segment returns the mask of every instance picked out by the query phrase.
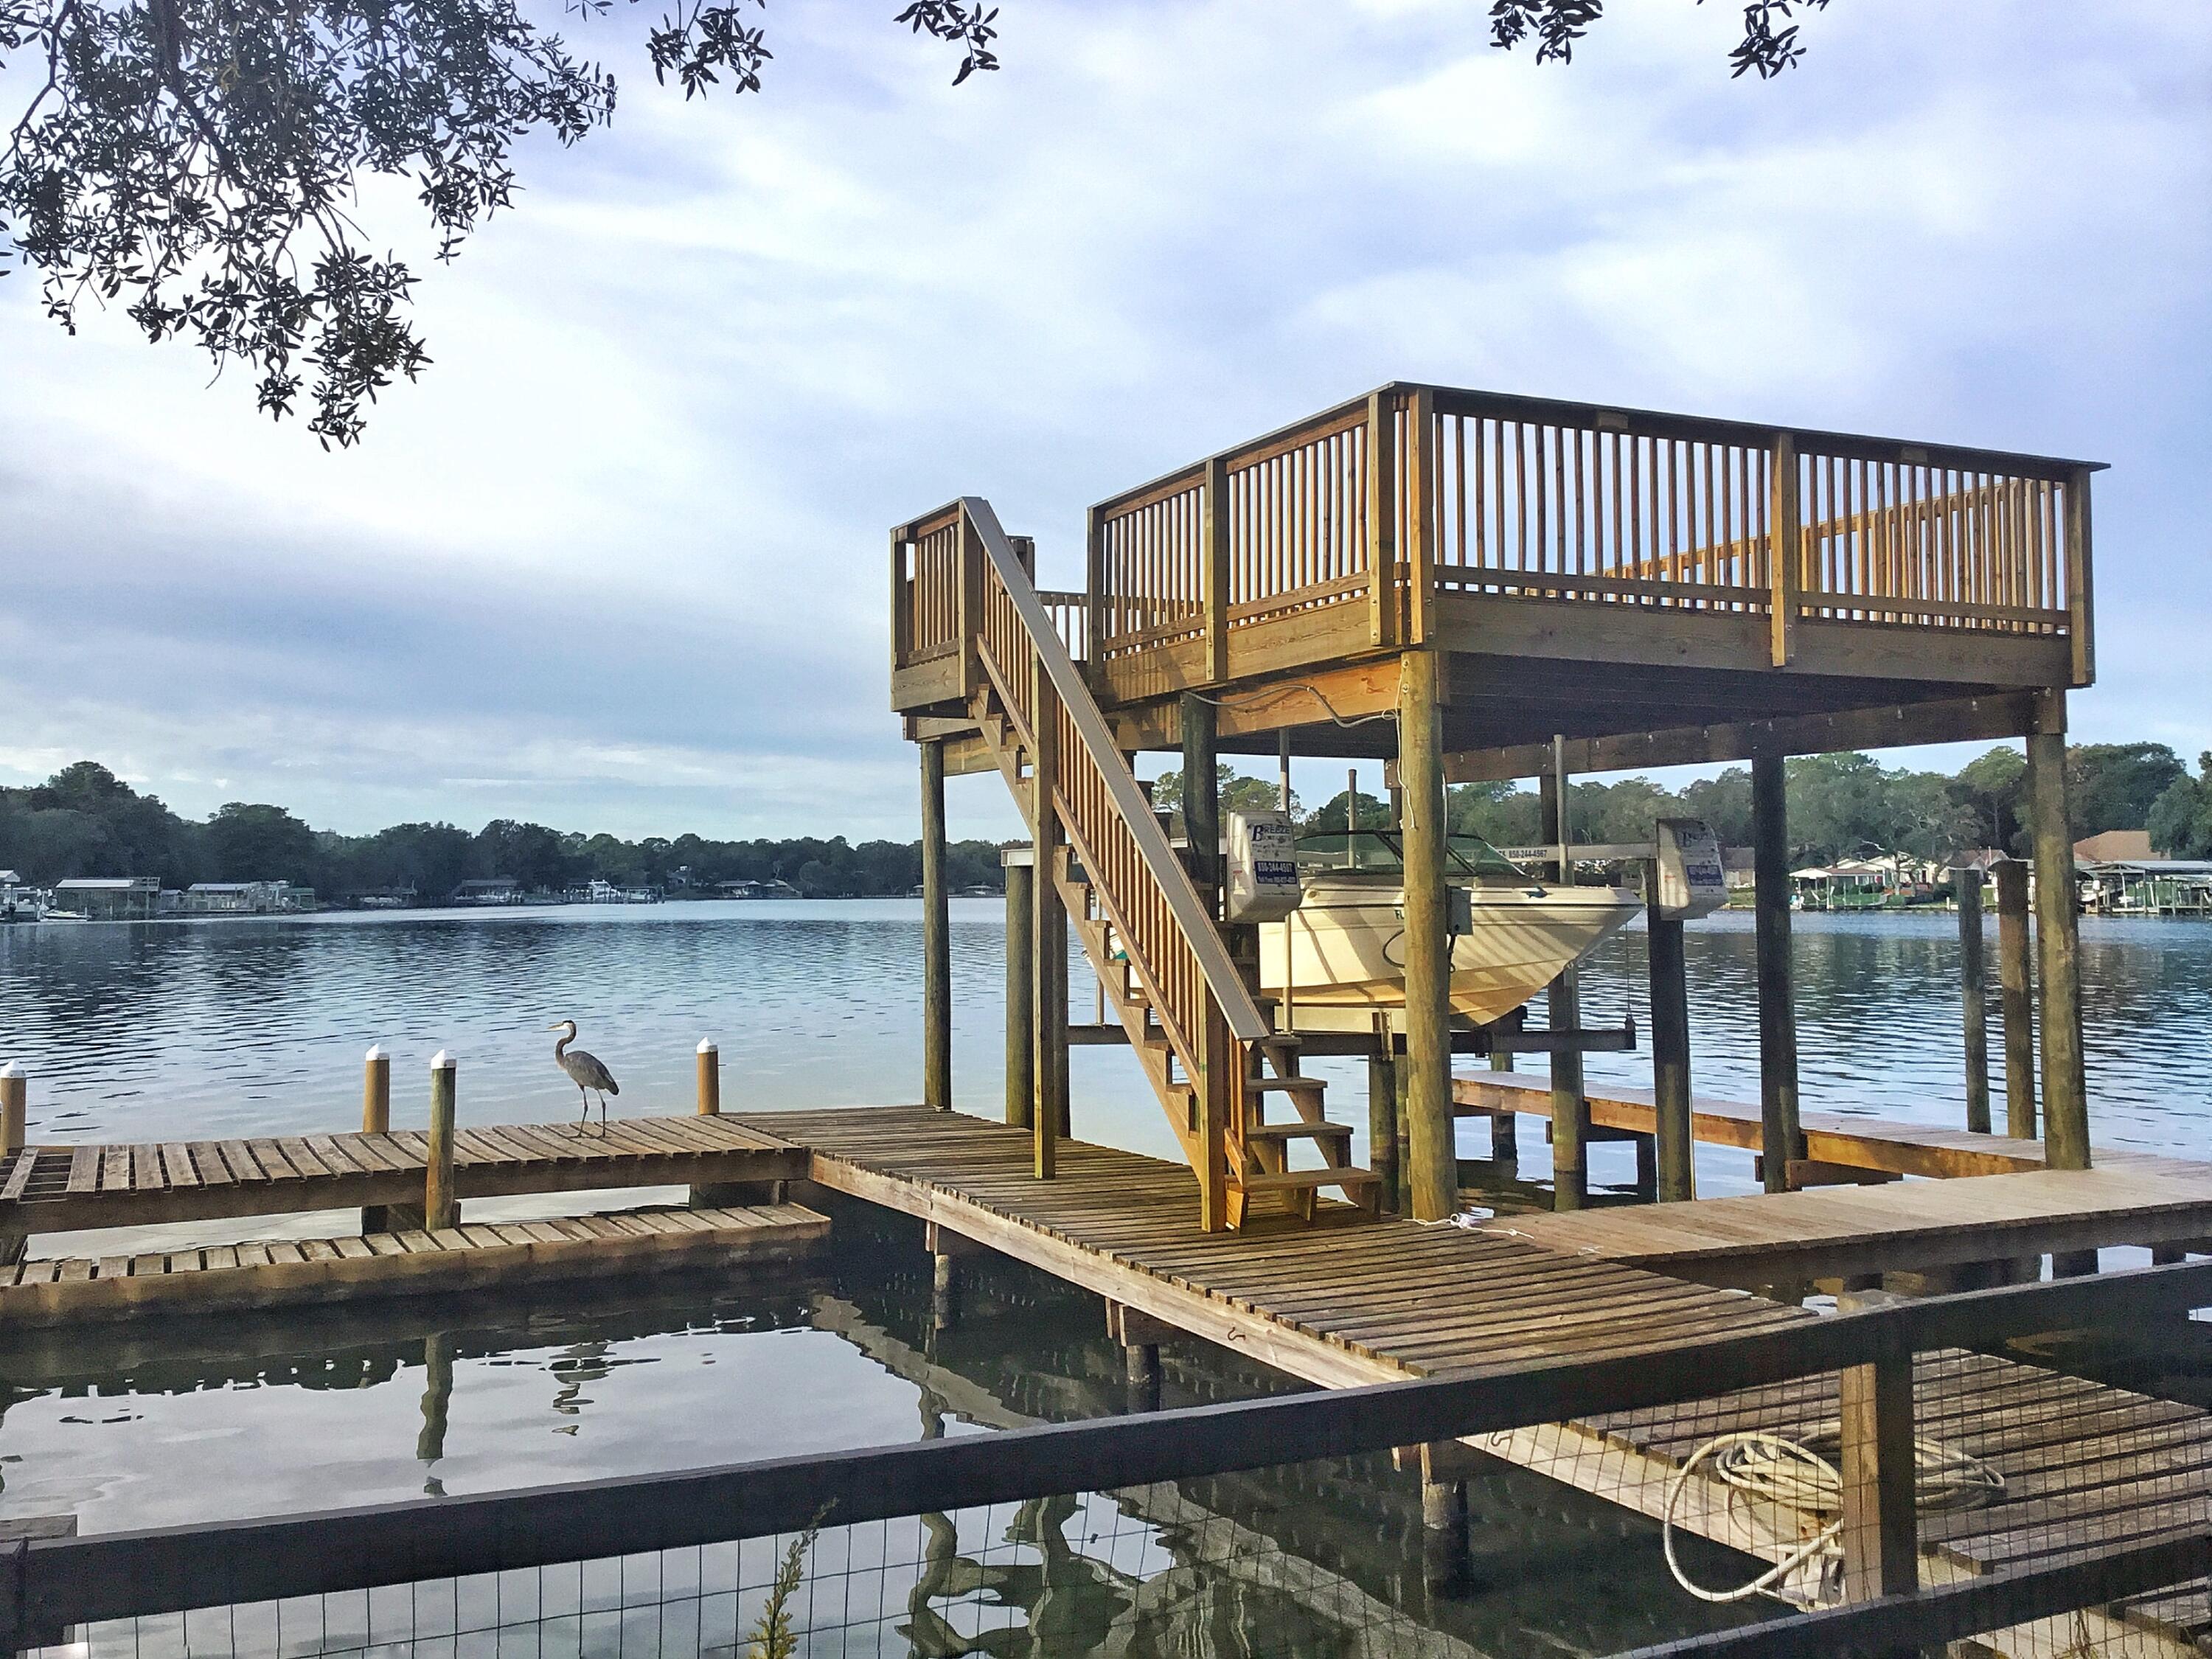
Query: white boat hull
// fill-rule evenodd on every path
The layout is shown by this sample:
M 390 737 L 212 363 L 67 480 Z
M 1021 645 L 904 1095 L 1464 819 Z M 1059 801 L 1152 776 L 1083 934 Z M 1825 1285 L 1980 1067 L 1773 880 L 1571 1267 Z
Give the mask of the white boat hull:
M 1261 991 L 1288 1006 L 1292 1027 L 1336 1029 L 1365 1024 L 1376 1012 L 1401 1011 L 1404 1006 L 1403 889 L 1382 882 L 1310 878 L 1303 906 L 1285 923 L 1261 927 Z M 1482 886 L 1468 887 L 1471 927 L 1453 940 L 1450 1000 L 1453 1012 L 1477 1024 L 1488 1024 L 1519 1006 L 1639 912 L 1642 902 L 1626 890 L 1607 887 Z

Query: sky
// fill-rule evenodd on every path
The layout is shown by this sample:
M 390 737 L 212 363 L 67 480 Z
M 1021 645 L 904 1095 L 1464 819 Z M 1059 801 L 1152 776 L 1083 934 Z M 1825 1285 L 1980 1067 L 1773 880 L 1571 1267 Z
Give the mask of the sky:
M 1104 495 L 1395 378 L 2108 461 L 2095 486 L 2100 684 L 2072 700 L 2075 737 L 2212 749 L 2212 549 L 2201 508 L 2212 429 L 2212 6 L 2144 0 L 1844 0 L 1804 21 L 1805 61 L 1773 84 L 1728 78 L 1738 9 L 1680 0 L 1621 3 L 1565 67 L 1492 50 L 1474 0 L 1003 1 L 999 71 L 952 88 L 947 51 L 890 24 L 896 6 L 795 0 L 763 14 L 775 57 L 762 95 L 690 101 L 651 83 L 640 9 L 558 22 L 623 82 L 615 125 L 573 149 L 526 144 L 518 204 L 438 269 L 409 191 L 385 183 L 363 192 L 363 222 L 426 271 L 416 312 L 435 366 L 385 396 L 359 448 L 338 454 L 253 412 L 249 380 L 96 314 L 72 338 L 42 317 L 33 280 L 0 281 L 0 784 L 91 757 L 195 817 L 231 799 L 271 800 L 351 834 L 399 820 L 520 817 L 613 834 L 914 836 L 916 763 L 887 707 L 886 528 L 961 493 L 989 496 L 1010 529 L 1038 537 L 1045 582 L 1079 586 L 1083 507 Z M 1013 834 L 1002 785 L 978 777 L 952 789 L 955 833 Z

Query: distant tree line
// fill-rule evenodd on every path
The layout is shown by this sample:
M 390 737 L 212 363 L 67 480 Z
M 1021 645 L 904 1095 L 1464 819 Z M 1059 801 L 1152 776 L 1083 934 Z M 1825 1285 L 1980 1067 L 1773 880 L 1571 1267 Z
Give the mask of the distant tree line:
M 719 841 L 692 835 L 631 841 L 498 818 L 471 832 L 447 823 L 405 823 L 358 837 L 316 830 L 278 805 L 229 802 L 204 821 L 185 819 L 88 760 L 64 768 L 40 786 L 0 789 L 0 865 L 42 886 L 76 876 L 155 876 L 172 888 L 204 881 L 283 880 L 313 889 L 326 901 L 412 889 L 422 902 L 441 902 L 467 879 L 512 879 L 526 890 L 562 892 L 601 879 L 625 888 L 710 894 L 724 881 L 783 882 L 806 897 L 902 896 L 920 884 L 920 842 L 802 838 Z M 1901 852 L 1931 860 L 1982 847 L 2026 853 L 2025 760 L 2018 749 L 1997 745 L 1952 775 L 1886 767 L 1863 753 L 1794 758 L 1786 766 L 1792 860 L 1826 862 L 1872 852 Z M 2201 757 L 2196 776 L 2162 744 L 2080 744 L 2068 750 L 2069 804 L 2077 838 L 2108 830 L 2148 829 L 2154 847 L 2175 857 L 2212 858 L 2212 751 Z M 1659 817 L 1702 817 L 1731 846 L 1751 841 L 1750 772 L 1733 768 L 1672 791 L 1643 777 L 1570 785 L 1570 824 L 1578 842 L 1648 842 Z M 1449 793 L 1449 829 L 1503 847 L 1541 841 L 1537 795 L 1514 782 L 1458 785 Z M 989 841 L 954 843 L 947 871 L 952 888 L 1003 888 L 999 847 Z M 1222 767 L 1224 807 L 1273 805 L 1276 786 Z M 1352 800 L 1341 791 L 1300 818 L 1314 832 L 1342 831 Z M 1387 825 L 1387 803 L 1362 792 L 1355 803 L 1359 828 Z M 1166 772 L 1152 786 L 1163 808 L 1180 799 L 1180 774 Z
M 624 887 L 710 893 L 724 881 L 784 882 L 808 897 L 902 896 L 921 882 L 920 843 L 810 838 L 718 841 L 691 835 L 628 841 L 606 834 L 589 836 L 511 819 L 495 819 L 473 833 L 445 822 L 404 823 L 358 837 L 315 830 L 281 805 L 228 803 L 204 822 L 189 821 L 88 760 L 65 768 L 40 786 L 0 789 L 0 865 L 42 886 L 76 876 L 156 876 L 169 888 L 204 881 L 283 880 L 314 889 L 325 901 L 412 888 L 424 903 L 442 901 L 465 880 L 508 878 L 532 891 L 566 892 L 599 878 Z M 970 840 L 952 846 L 947 872 L 954 889 L 1003 886 L 998 845 Z
M 1844 753 L 1790 759 L 1785 766 L 1792 859 L 1800 862 L 1831 862 L 1872 852 L 1904 853 L 1930 860 L 1978 848 L 2027 853 L 2026 759 L 2019 749 L 2000 744 L 1951 775 L 1885 766 L 1864 753 Z M 2212 751 L 2202 757 L 2196 779 L 2166 744 L 2075 744 L 2068 750 L 2069 803 L 2076 839 L 2110 830 L 2149 829 L 2154 847 L 2175 857 L 2212 858 Z M 1584 844 L 1649 842 L 1662 817 L 1690 817 L 1710 822 L 1724 845 L 1747 846 L 1752 839 L 1752 791 L 1749 769 L 1735 767 L 1672 791 L 1641 775 L 1614 782 L 1573 781 L 1569 787 L 1569 823 L 1575 840 Z M 1543 841 L 1537 793 L 1515 781 L 1460 785 L 1448 792 L 1448 823 L 1452 834 L 1480 836 L 1497 846 L 1531 846 Z M 1223 764 L 1224 805 L 1274 805 L 1276 785 L 1239 775 Z M 1340 791 L 1299 818 L 1311 832 L 1341 832 L 1346 825 L 1348 795 Z M 1356 805 L 1356 828 L 1379 830 L 1389 823 L 1387 801 L 1361 791 Z M 1155 799 L 1165 807 L 1180 799 L 1181 773 L 1169 771 L 1155 781 Z

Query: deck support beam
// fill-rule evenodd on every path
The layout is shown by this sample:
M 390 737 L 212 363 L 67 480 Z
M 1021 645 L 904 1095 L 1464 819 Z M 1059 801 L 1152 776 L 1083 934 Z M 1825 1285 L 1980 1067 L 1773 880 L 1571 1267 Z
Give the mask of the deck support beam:
M 2083 1049 L 2078 959 L 2077 893 L 2066 791 L 2063 692 L 2053 692 L 2042 700 L 2039 730 L 2027 737 L 2027 775 L 2036 879 L 2034 898 L 2040 1001 L 2039 1013 L 2046 1159 L 2051 1168 L 2076 1170 L 2090 1168 L 2091 1154 Z
M 1407 1044 L 1403 1060 L 1407 1107 L 1407 1157 L 1413 1215 L 1419 1220 L 1443 1219 L 1457 1209 L 1458 1188 L 1450 1076 L 1449 980 L 1451 945 L 1449 935 L 1439 659 L 1432 651 L 1412 651 L 1401 657 L 1398 763 L 1406 802 L 1403 830 Z
M 1554 1209 L 1576 1212 L 1587 1205 L 1588 1182 L 1585 1153 L 1588 1116 L 1581 1053 L 1562 1050 L 1550 1056 Z M 1547 1020 L 1554 1031 L 1580 1028 L 1578 976 L 1571 964 L 1553 981 L 1547 993 Z M 1543 836 L 1548 842 L 1565 843 L 1567 839 L 1564 773 L 1557 765 L 1540 779 Z M 1560 885 L 1570 884 L 1571 868 L 1563 866 L 1558 873 Z
M 2007 858 L 1993 866 L 1999 913 L 1998 951 L 2007 1105 L 2007 1134 L 2012 1138 L 2033 1139 L 2037 1136 L 2037 1103 L 2032 956 L 2027 866 Z
M 1007 1124 L 1025 1128 L 1032 1124 L 1035 1103 L 1034 994 L 1036 969 L 1035 945 L 1035 866 L 1030 849 L 1009 849 L 1004 862 L 1006 912 L 1005 1113 Z
M 1873 1362 L 1844 1368 L 1839 1374 L 1841 1443 L 1842 1524 L 1846 1598 L 1855 1601 L 1914 1593 L 1919 1585 L 1912 1359 L 1910 1352 L 1887 1355 Z
M 1986 1019 L 1986 971 L 1984 960 L 1983 909 L 1983 872 L 1978 867 L 1960 866 L 1952 872 L 1960 929 L 1966 1124 L 1970 1133 L 1992 1133 L 1989 1084 Z
M 1392 1214 L 1400 1212 L 1399 1192 L 1400 1149 L 1398 1129 L 1399 1115 L 1395 1039 L 1386 1017 L 1378 1016 L 1376 1046 L 1368 1060 L 1369 1166 L 1382 1183 L 1382 1208 Z
M 945 752 L 940 741 L 920 743 L 921 781 L 921 878 L 923 908 L 923 1102 L 934 1109 L 949 1110 L 952 1106 L 951 980 Z
M 1032 1112 L 1033 1172 L 1039 1180 L 1055 1177 L 1058 1139 L 1065 1131 L 1068 1103 L 1066 914 L 1058 880 L 1064 861 L 1065 842 L 1056 810 L 1059 770 L 1059 709 L 1057 692 L 1040 663 L 1035 679 L 1032 706 L 1034 720 L 1030 813 L 1034 830 L 1032 1041 L 1035 1096 Z
M 1684 921 L 1662 915 L 1658 902 L 1656 868 L 1647 877 L 1651 896 L 1647 909 L 1651 1036 L 1655 1090 L 1656 1198 L 1660 1202 L 1686 1202 L 1694 1198 L 1694 1131 L 1691 1082 Z
M 1752 763 L 1754 857 L 1754 897 L 1763 1144 L 1766 1191 L 1788 1191 L 1788 1165 L 1802 1156 L 1799 1122 L 1799 1059 L 1794 1006 L 1794 978 L 1790 911 L 1790 886 L 1784 762 L 1778 757 L 1761 757 Z
M 1186 867 L 1211 916 L 1219 917 L 1220 823 L 1216 705 L 1204 698 L 1187 692 L 1181 701 L 1182 776 L 1180 809 L 1184 824 L 1187 849 Z

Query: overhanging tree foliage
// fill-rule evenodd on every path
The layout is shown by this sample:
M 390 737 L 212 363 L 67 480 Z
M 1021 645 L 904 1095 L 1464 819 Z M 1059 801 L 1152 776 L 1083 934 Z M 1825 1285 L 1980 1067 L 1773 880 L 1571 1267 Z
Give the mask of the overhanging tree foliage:
M 179 338 L 253 375 L 258 407 L 278 419 L 312 402 L 309 428 L 327 447 L 358 440 L 367 403 L 400 376 L 413 380 L 431 361 L 407 311 L 418 276 L 393 253 L 377 254 L 355 214 L 361 182 L 376 175 L 410 181 L 449 261 L 479 223 L 513 203 L 514 145 L 541 131 L 570 145 L 611 119 L 618 91 L 613 76 L 526 16 L 517 0 L 0 0 L 0 114 L 14 114 L 0 167 L 0 274 L 15 259 L 42 274 L 45 309 L 71 331 L 86 304 L 120 306 L 152 343 Z M 766 0 L 672 0 L 645 41 L 656 78 L 694 94 L 758 91 L 772 56 L 757 19 Z M 1602 11 L 1602 0 L 1494 0 L 1492 39 L 1503 49 L 1534 38 L 1539 61 L 1565 61 Z M 955 0 L 912 0 L 895 20 L 959 52 L 954 81 L 995 68 L 996 8 Z M 1792 6 L 1817 10 L 1828 0 L 1751 0 L 1735 70 L 1771 76 L 1799 58 Z M 564 0 L 586 20 L 612 9 L 615 0 Z

